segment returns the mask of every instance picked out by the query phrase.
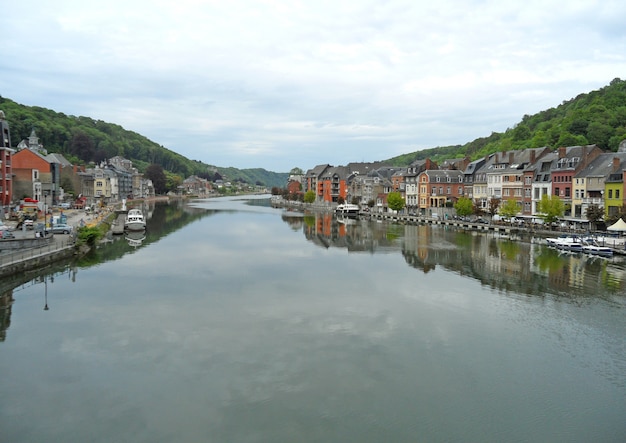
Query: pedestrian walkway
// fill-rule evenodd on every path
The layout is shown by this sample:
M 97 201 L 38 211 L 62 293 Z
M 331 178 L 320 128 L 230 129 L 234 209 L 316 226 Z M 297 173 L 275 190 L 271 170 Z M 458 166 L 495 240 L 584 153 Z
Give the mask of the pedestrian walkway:
M 44 266 L 57 260 L 73 256 L 75 252 L 75 240 L 73 235 L 51 235 L 47 238 L 36 239 L 40 246 L 4 251 L 0 255 L 0 277 L 13 274 L 26 272 L 26 271 Z

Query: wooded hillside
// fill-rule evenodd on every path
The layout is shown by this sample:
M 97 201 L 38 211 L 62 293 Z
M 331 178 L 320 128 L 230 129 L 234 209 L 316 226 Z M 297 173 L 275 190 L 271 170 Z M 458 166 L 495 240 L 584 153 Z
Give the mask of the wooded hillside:
M 528 148 L 569 146 L 595 144 L 606 151 L 616 151 L 620 142 L 626 138 L 626 81 L 616 78 L 607 86 L 598 90 L 579 95 L 575 98 L 565 101 L 559 106 L 538 113 L 532 116 L 524 115 L 518 124 L 502 133 L 493 132 L 490 136 L 480 138 L 462 145 L 439 147 L 417 151 L 392 158 L 386 161 L 395 166 L 408 166 L 412 161 L 430 158 L 438 162 L 448 159 L 468 156 L 473 160 L 495 152 L 524 149 Z
M 10 127 L 13 148 L 22 140 L 27 139 L 33 129 L 49 153 L 61 153 L 74 164 L 88 164 L 116 156 L 128 158 L 139 171 L 144 172 L 150 164 L 158 164 L 166 171 L 183 179 L 191 175 L 197 175 L 204 178 L 212 179 L 216 170 L 225 179 L 253 184 L 261 184 L 270 188 L 276 186 L 284 187 L 289 173 L 277 173 L 259 169 L 239 169 L 214 166 L 195 160 L 191 160 L 154 142 L 139 134 L 125 129 L 119 125 L 81 116 L 77 117 L 56 112 L 52 110 L 36 106 L 26 106 L 0 96 L 0 110 L 3 110 Z

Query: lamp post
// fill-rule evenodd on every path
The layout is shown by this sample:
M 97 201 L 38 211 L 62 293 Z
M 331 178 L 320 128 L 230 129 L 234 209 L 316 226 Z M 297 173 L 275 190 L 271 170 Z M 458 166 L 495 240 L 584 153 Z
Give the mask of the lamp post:
M 44 194 L 44 229 L 43 233 L 45 237 L 47 230 L 47 222 L 48 210 L 47 203 L 48 191 L 45 191 Z

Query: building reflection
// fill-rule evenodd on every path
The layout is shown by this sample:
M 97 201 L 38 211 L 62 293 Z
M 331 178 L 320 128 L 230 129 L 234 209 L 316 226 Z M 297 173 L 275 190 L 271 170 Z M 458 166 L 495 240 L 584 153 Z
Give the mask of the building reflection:
M 12 289 L 4 291 L 0 294 L 0 342 L 5 341 L 6 337 L 7 331 L 10 325 L 12 304 L 14 300 L 13 297 L 13 290 Z
M 626 263 L 624 258 L 619 256 L 608 259 L 564 252 L 549 248 L 539 240 L 530 238 L 517 238 L 498 233 L 469 231 L 441 225 L 405 225 L 369 220 L 339 220 L 331 213 L 307 214 L 300 217 L 299 225 L 307 239 L 317 245 L 326 248 L 345 248 L 350 252 L 401 253 L 408 265 L 426 273 L 434 270 L 438 267 L 470 277 L 497 290 L 539 295 L 548 293 L 570 298 L 595 294 L 623 293 L 626 289 Z

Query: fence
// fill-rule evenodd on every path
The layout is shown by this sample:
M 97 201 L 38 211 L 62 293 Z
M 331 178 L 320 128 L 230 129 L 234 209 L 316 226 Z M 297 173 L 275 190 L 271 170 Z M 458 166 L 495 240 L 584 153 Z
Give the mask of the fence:
M 10 250 L 0 253 L 0 276 L 2 276 L 24 271 L 48 264 L 52 261 L 63 257 L 73 255 L 74 251 L 74 238 L 53 238 L 47 240 L 45 245 L 29 248 L 14 250 Z

